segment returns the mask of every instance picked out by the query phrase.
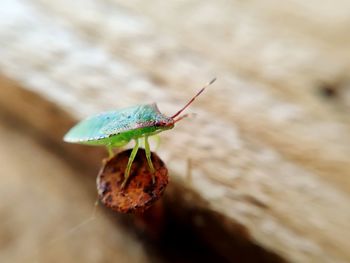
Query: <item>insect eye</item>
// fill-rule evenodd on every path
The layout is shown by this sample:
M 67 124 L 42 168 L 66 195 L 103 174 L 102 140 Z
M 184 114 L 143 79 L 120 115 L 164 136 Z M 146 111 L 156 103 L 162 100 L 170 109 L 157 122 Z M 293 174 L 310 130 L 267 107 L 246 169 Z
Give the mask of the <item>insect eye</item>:
M 155 123 L 156 128 L 157 127 L 160 127 L 164 125 L 163 122 L 159 121 Z

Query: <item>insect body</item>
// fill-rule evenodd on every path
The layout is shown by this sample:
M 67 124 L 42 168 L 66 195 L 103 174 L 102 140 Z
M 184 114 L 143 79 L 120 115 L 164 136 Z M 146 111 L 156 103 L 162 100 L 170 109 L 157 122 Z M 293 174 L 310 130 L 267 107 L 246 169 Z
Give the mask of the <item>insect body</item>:
M 152 174 L 154 170 L 151 158 L 151 154 L 148 137 L 173 128 L 176 122 L 186 117 L 187 115 L 178 116 L 204 91 L 204 89 L 215 81 L 214 79 L 203 87 L 184 107 L 171 117 L 166 116 L 160 112 L 156 104 L 149 104 L 139 105 L 118 110 L 106 112 L 92 116 L 80 122 L 70 130 L 64 137 L 65 142 L 75 143 L 98 146 L 106 146 L 111 157 L 113 154 L 112 149 L 115 147 L 121 147 L 135 139 L 135 144 L 128 161 L 124 176 L 124 180 L 122 184 L 123 189 L 128 179 L 132 163 L 137 153 L 139 146 L 139 140 L 144 138 L 146 157 Z

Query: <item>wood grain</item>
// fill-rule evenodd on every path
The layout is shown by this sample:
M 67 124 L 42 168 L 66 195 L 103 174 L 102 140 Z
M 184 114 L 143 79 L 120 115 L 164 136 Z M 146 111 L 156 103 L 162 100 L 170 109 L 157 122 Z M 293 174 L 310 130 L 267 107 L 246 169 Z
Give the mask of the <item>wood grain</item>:
M 237 1 L 189 1 L 185 2 L 135 1 L 47 1 L 33 0 L 28 2 L 6 1 L 7 8 L 0 11 L 0 15 L 5 18 L 0 27 L 0 64 L 2 76 L 0 94 L 1 106 L 25 119 L 53 142 L 58 143 L 63 133 L 72 121 L 103 110 L 154 101 L 159 102 L 161 111 L 170 115 L 178 110 L 197 89 L 216 74 L 218 82 L 199 98 L 190 110 L 198 116 L 179 123 L 173 131 L 162 134 L 162 144 L 158 153 L 168 165 L 179 191 L 185 190 L 197 194 L 204 200 L 206 209 L 220 214 L 232 224 L 240 223 L 250 234 L 250 241 L 293 262 L 345 262 L 350 259 L 348 240 L 350 236 L 350 211 L 349 206 L 350 176 L 350 88 L 349 81 L 350 55 L 348 51 L 350 15 L 347 1 L 326 2 L 321 5 L 316 2 L 291 1 L 284 3 L 270 0 L 245 3 Z M 45 103 L 56 105 L 59 112 L 53 120 L 45 109 L 45 117 L 39 117 L 44 109 L 28 97 L 22 97 L 21 90 L 38 95 Z M 189 183 L 186 178 L 188 159 L 192 162 L 192 180 L 190 190 L 186 187 Z M 325 86 L 335 88 L 334 96 L 326 96 L 322 93 Z M 48 128 L 56 132 L 47 133 Z

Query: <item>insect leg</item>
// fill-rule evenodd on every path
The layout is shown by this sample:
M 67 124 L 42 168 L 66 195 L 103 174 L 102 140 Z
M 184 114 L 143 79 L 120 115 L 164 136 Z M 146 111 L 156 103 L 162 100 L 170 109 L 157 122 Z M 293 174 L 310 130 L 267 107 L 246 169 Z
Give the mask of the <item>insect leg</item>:
M 190 158 L 188 158 L 187 161 L 186 179 L 186 180 L 190 186 L 191 184 L 192 186 L 193 181 L 192 170 L 193 166 L 192 159 Z
M 124 187 L 128 179 L 130 173 L 131 167 L 132 164 L 134 160 L 138 150 L 139 146 L 139 144 L 138 139 L 135 139 L 135 145 L 130 155 L 126 169 L 124 175 L 124 180 L 121 186 L 121 188 L 125 188 Z
M 110 145 L 107 145 L 107 150 L 109 154 L 109 156 L 110 158 L 114 156 L 114 153 L 112 149 L 112 145 L 108 144 Z
M 155 179 L 154 174 L 155 170 L 151 159 L 151 155 L 150 146 L 148 140 L 148 136 L 145 136 L 145 149 L 147 161 L 150 168 L 150 170 L 152 174 L 152 179 L 153 183 L 155 183 Z
M 159 148 L 161 141 L 161 139 L 159 135 L 157 134 L 152 137 L 152 139 L 153 137 L 156 143 L 155 150 L 156 152 Z

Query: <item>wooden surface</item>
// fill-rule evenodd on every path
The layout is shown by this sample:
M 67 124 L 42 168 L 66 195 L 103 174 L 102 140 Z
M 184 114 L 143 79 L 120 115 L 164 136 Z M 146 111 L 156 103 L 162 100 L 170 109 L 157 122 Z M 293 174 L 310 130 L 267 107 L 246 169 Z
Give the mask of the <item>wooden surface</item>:
M 152 262 L 144 246 L 136 238 L 131 236 L 120 226 L 107 218 L 99 207 L 94 214 L 95 196 L 91 194 L 94 184 L 93 180 L 89 181 L 89 174 L 74 169 L 58 158 L 51 152 L 36 143 L 16 126 L 0 125 L 0 140 L 1 144 L 0 157 L 0 171 L 1 175 L 0 194 L 1 201 L 0 206 L 0 245 L 0 262 L 139 262 Z
M 178 110 L 199 87 L 215 75 L 219 79 L 189 110 L 198 114 L 196 118 L 184 120 L 173 130 L 162 134 L 162 143 L 158 153 L 168 165 L 176 189 L 198 195 L 205 204 L 192 204 L 220 215 L 225 221 L 226 232 L 233 236 L 241 234 L 232 225 L 241 225 L 249 234 L 248 241 L 291 262 L 349 262 L 350 214 L 349 202 L 350 182 L 350 80 L 349 76 L 350 60 L 349 43 L 350 7 L 348 1 L 295 1 L 281 2 L 272 0 L 243 2 L 211 1 L 132 1 L 48 1 L 5 1 L 0 12 L 0 59 L 1 77 L 0 100 L 1 106 L 38 131 L 42 138 L 84 162 L 99 162 L 100 151 L 91 151 L 89 157 L 82 154 L 86 149 L 61 144 L 61 137 L 74 121 L 103 110 L 154 101 L 158 102 L 161 111 L 170 115 Z M 192 164 L 192 180 L 191 185 L 186 176 L 189 159 Z M 187 199 L 183 194 L 178 201 L 179 207 Z M 212 224 L 221 224 L 219 219 Z

